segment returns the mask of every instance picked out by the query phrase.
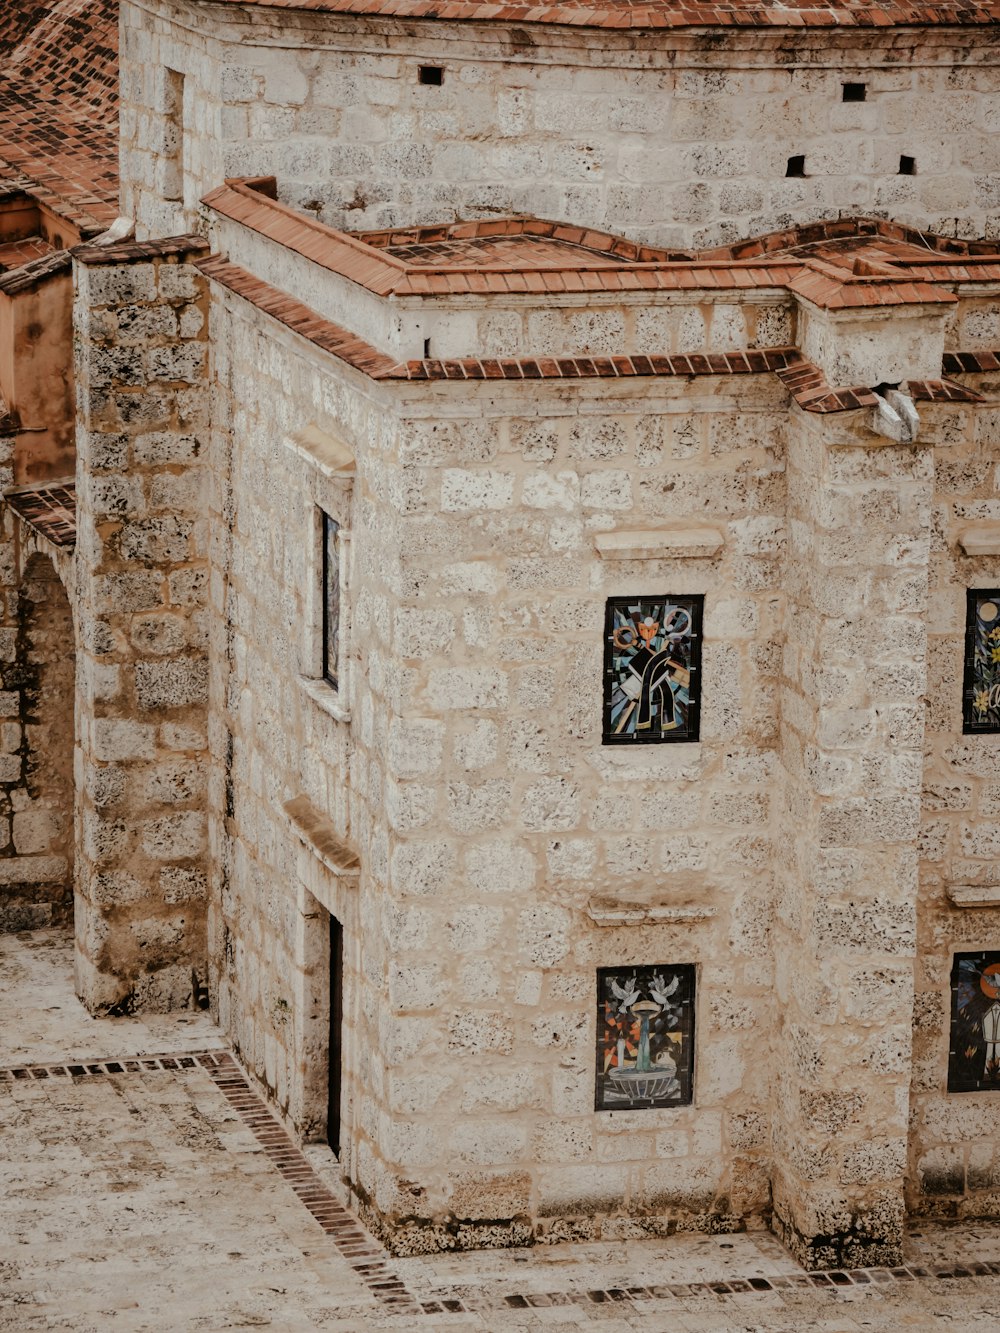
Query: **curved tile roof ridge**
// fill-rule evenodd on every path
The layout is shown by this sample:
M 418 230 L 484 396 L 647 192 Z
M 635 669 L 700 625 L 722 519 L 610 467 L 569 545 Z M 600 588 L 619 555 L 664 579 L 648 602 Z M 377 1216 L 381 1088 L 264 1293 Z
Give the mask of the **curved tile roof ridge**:
M 626 0 L 562 0 L 558 3 L 540 4 L 527 0 L 479 2 L 475 0 L 212 0 L 212 3 L 288 10 L 451 21 L 513 22 L 609 29 L 653 30 L 667 28 L 753 28 L 987 26 L 1000 23 L 1000 5 L 994 0 L 979 4 L 956 0 L 933 4 L 912 0 L 794 0 L 650 0 L 637 4 Z
M 922 234 L 869 220 L 846 219 L 808 224 L 734 247 L 736 257 L 726 250 L 638 258 L 638 247 L 627 245 L 625 255 L 619 252 L 623 237 L 525 216 L 434 228 L 439 250 L 413 262 L 395 255 L 385 245 L 371 244 L 363 234 L 344 233 L 274 198 L 270 178 L 230 179 L 201 199 L 214 212 L 381 296 L 441 296 L 449 294 L 604 292 L 762 288 L 784 288 L 824 309 L 953 302 L 958 298 L 945 284 L 1000 281 L 1000 251 L 952 254 L 945 239 L 927 234 L 918 248 L 911 239 Z M 446 253 L 451 230 L 463 239 L 478 228 L 487 236 L 507 235 L 528 241 L 521 254 L 484 255 L 476 262 Z M 898 255 L 884 249 L 885 263 L 856 255 L 851 263 L 850 241 L 874 236 L 900 247 Z M 550 255 L 544 251 L 543 237 L 581 247 L 575 253 Z M 846 263 L 827 262 L 842 255 L 839 246 L 847 246 Z M 826 247 L 810 254 L 807 244 Z

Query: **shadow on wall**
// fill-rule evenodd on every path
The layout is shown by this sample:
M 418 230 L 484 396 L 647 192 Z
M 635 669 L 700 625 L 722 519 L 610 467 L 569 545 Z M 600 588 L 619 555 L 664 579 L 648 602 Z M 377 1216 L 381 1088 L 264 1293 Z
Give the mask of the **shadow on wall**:
M 50 558 L 37 552 L 29 558 L 17 593 L 8 605 L 7 624 L 0 631 L 2 690 L 0 694 L 0 931 L 13 931 L 56 925 L 72 926 L 73 910 L 75 652 L 72 613 L 66 593 Z

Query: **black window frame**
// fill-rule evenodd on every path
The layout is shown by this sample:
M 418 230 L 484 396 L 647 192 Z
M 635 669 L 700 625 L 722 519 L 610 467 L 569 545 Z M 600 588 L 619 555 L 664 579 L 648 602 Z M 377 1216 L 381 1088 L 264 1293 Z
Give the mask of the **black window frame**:
M 340 644 L 341 610 L 340 561 L 341 557 L 340 542 L 341 524 L 321 507 L 319 511 L 321 521 L 320 525 L 322 561 L 321 599 L 322 603 L 321 660 L 321 678 L 335 690 L 339 692 L 340 678 Z M 331 575 L 335 575 L 337 582 L 335 591 L 336 617 L 336 626 L 331 626 L 330 605 L 330 585 Z M 335 632 L 336 652 L 332 671 L 330 660 L 331 628 Z M 334 570 L 330 557 L 330 542 L 331 536 L 337 547 L 337 559 Z
M 1000 735 L 1000 724 L 984 724 L 976 722 L 976 712 L 973 706 L 976 688 L 975 667 L 975 643 L 978 602 L 989 600 L 1000 603 L 1000 588 L 978 588 L 966 590 L 966 619 L 964 641 L 964 660 L 962 702 L 963 725 L 962 730 L 963 735 Z

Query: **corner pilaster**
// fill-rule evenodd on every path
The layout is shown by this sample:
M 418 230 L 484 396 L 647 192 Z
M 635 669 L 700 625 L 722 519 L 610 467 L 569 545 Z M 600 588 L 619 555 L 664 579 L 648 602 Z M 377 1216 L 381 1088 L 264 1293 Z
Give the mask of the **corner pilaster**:
M 793 409 L 789 432 L 788 475 L 789 500 L 788 625 L 782 684 L 781 752 L 784 774 L 775 948 L 778 1001 L 773 1190 L 775 1229 L 797 1258 L 812 1269 L 900 1263 L 907 1136 L 919 821 L 927 631 L 926 617 L 933 462 L 929 446 L 890 444 L 867 429 L 860 413 L 814 416 Z

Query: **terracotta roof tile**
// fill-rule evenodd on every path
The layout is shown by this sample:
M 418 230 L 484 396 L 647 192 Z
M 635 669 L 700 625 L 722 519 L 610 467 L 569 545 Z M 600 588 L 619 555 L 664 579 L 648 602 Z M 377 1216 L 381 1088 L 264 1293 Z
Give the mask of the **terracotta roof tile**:
M 910 396 L 916 400 L 981 403 L 986 401 L 982 395 L 971 389 L 946 379 L 939 380 L 909 381 L 907 386 Z
M 866 385 L 834 388 L 827 383 L 822 371 L 792 347 L 673 356 L 644 355 L 600 357 L 482 358 L 423 359 L 397 363 L 348 331 L 237 266 L 217 256 L 196 260 L 197 266 L 213 280 L 236 293 L 295 332 L 374 379 L 385 381 L 611 378 L 645 376 L 723 376 L 776 373 L 801 408 L 812 413 L 840 412 L 875 406 L 878 398 Z M 933 401 L 982 401 L 978 393 L 944 379 L 912 382 L 909 387 L 915 398 Z M 971 353 L 948 353 L 943 366 L 946 373 L 1000 371 L 1000 350 Z M 808 275 L 820 282 L 829 281 L 823 273 Z M 189 244 L 197 238 L 177 238 Z
M 532 294 L 588 292 L 786 289 L 823 308 L 843 309 L 918 303 L 952 303 L 957 299 L 945 284 L 956 282 L 956 264 L 947 256 L 939 274 L 924 260 L 954 246 L 940 237 L 918 249 L 915 240 L 928 241 L 921 233 L 868 219 L 812 224 L 757 238 L 750 244 L 693 253 L 643 248 L 614 235 L 525 216 L 353 234 L 339 232 L 272 199 L 260 182 L 233 181 L 205 196 L 205 204 L 338 274 L 382 295 L 433 297 L 454 294 Z M 1000 264 L 1000 254 L 994 252 L 964 256 L 971 282 Z M 915 255 L 924 263 L 919 274 L 909 266 Z M 763 254 L 774 256 L 774 263 L 757 263 Z
M 29 489 L 21 489 L 4 497 L 7 506 L 37 532 L 54 545 L 65 548 L 74 547 L 76 540 L 76 502 L 75 483 L 67 482 L 54 485 L 50 484 Z
M 88 266 L 140 262 L 154 258 L 187 255 L 194 253 L 202 253 L 209 248 L 205 238 L 197 234 L 184 234 L 179 236 L 143 241 L 122 241 L 107 245 L 84 244 L 73 248 L 70 253 L 79 262 Z
M 72 267 L 70 252 L 65 250 L 51 252 L 0 275 L 0 293 L 11 296 L 30 290 L 38 284 L 59 273 L 69 272 Z
M 118 174 L 117 76 L 118 0 L 4 0 L 0 12 L 0 176 L 26 178 L 30 191 L 80 224 L 85 235 L 101 231 L 117 216 Z
M 1000 371 L 1000 349 L 994 350 L 982 350 L 974 352 L 945 352 L 943 359 L 943 369 L 946 374 L 977 373 L 990 373 Z
M 876 406 L 878 400 L 873 391 L 866 386 L 834 389 L 827 383 L 821 369 L 804 358 L 794 349 L 787 349 L 787 361 L 785 367 L 775 367 L 775 372 L 803 410 L 812 413 L 831 413 Z

